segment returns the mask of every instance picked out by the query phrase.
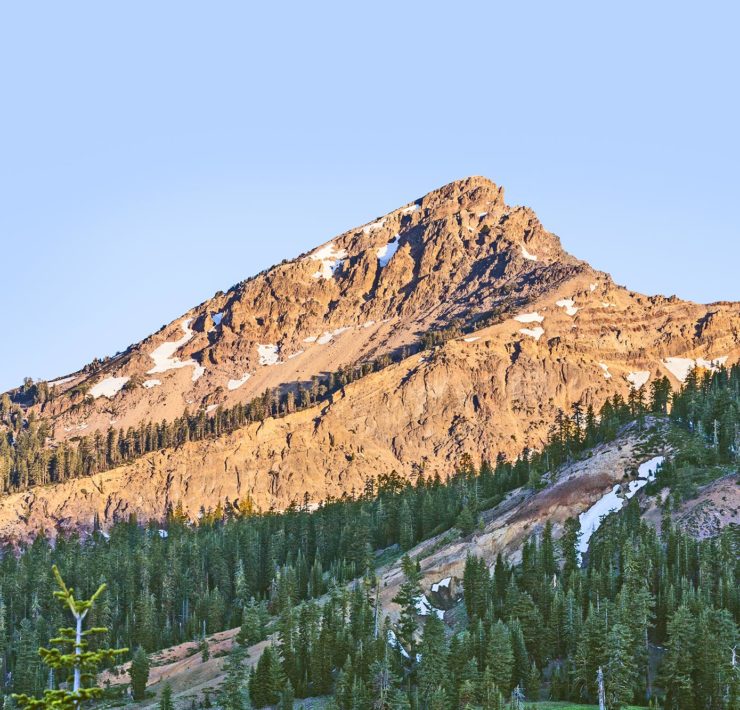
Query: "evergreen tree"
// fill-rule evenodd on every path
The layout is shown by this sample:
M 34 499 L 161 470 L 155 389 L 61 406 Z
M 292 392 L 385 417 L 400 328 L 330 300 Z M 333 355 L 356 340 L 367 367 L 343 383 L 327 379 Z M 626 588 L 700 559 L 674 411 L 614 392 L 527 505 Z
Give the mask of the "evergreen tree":
M 694 706 L 694 692 L 692 676 L 695 638 L 694 618 L 688 606 L 682 605 L 676 611 L 668 624 L 666 650 L 662 668 L 662 683 L 665 690 L 665 710 L 692 710 Z
M 26 693 L 15 695 L 13 700 L 24 710 L 39 710 L 43 708 L 55 708 L 59 710 L 77 710 L 84 702 L 101 697 L 103 690 L 95 685 L 95 671 L 101 663 L 113 661 L 118 655 L 126 653 L 128 649 L 117 650 L 106 648 L 93 651 L 89 649 L 89 638 L 107 633 L 107 629 L 94 627 L 84 630 L 84 620 L 106 588 L 103 583 L 89 599 L 76 599 L 73 588 L 66 585 L 57 568 L 53 565 L 52 570 L 58 588 L 53 594 L 65 610 L 70 613 L 74 621 L 74 627 L 60 627 L 57 637 L 52 640 L 53 648 L 40 648 L 37 653 L 50 669 L 69 674 L 70 687 L 63 689 L 47 689 L 42 699 L 38 699 Z M 37 665 L 23 658 L 16 669 L 29 669 L 29 675 Z
M 617 622 L 610 630 L 607 641 L 607 661 L 605 669 L 605 686 L 607 706 L 608 710 L 619 710 L 631 702 L 634 692 L 634 688 L 637 671 L 631 648 L 630 629 L 626 626 Z
M 438 688 L 445 686 L 447 661 L 446 654 L 446 647 L 443 622 L 434 615 L 427 618 L 420 647 L 421 657 L 417 671 L 419 694 L 422 703 L 430 702 L 432 697 Z
M 158 706 L 160 710 L 174 710 L 174 706 L 172 696 L 172 688 L 169 682 L 166 682 L 163 687 Z
M 497 621 L 492 625 L 486 653 L 486 664 L 489 670 L 494 684 L 504 693 L 508 693 L 512 687 L 512 680 L 514 659 L 509 630 L 502 621 Z
M 143 700 L 146 695 L 146 686 L 148 681 L 150 668 L 150 663 L 147 655 L 143 648 L 139 647 L 134 654 L 131 662 L 130 671 L 132 698 L 137 701 Z
M 533 661 L 528 675 L 525 687 L 526 691 L 526 697 L 530 702 L 534 702 L 540 700 L 541 684 L 541 674 L 535 662 Z
M 249 710 L 250 704 L 248 685 L 249 681 L 248 672 L 244 665 L 244 653 L 238 646 L 230 654 L 224 666 L 226 677 L 219 691 L 218 702 L 222 710 Z
M 417 626 L 416 618 L 417 612 L 417 603 L 421 595 L 420 581 L 421 575 L 416 562 L 412 561 L 407 554 L 402 560 L 401 564 L 405 579 L 393 600 L 401 607 L 397 629 L 397 636 L 408 652 L 409 657 L 414 659 L 416 655 L 416 645 L 415 634 Z

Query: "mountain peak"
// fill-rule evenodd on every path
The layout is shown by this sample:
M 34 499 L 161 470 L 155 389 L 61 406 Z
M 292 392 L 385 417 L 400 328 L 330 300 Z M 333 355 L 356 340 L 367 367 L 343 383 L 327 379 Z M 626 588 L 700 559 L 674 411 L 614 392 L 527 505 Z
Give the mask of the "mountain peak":
M 39 448 L 96 451 L 95 461 L 104 458 L 99 442 L 121 442 L 112 454 L 114 463 L 127 462 L 116 493 L 101 493 L 95 504 L 102 518 L 133 512 L 155 518 L 162 500 L 183 501 L 191 512 L 201 504 L 248 496 L 261 507 L 284 506 L 308 491 L 316 499 L 362 487 L 367 477 L 394 470 L 411 477 L 417 465 L 445 476 L 462 455 L 516 455 L 526 446 L 540 446 L 557 411 L 579 400 L 595 404 L 661 376 L 679 377 L 691 363 L 733 363 L 740 352 L 740 312 L 737 304 L 714 304 L 711 309 L 677 300 L 651 299 L 615 286 L 611 278 L 563 251 L 558 238 L 546 230 L 531 209 L 506 205 L 502 188 L 483 176 L 472 176 L 455 181 L 366 224 L 348 230 L 304 254 L 265 271 L 187 311 L 154 334 L 115 357 L 90 364 L 66 378 L 10 393 L 29 421 L 43 424 Z M 154 447 L 134 438 L 168 430 L 164 422 L 193 422 L 198 436 L 211 432 L 182 455 L 165 443 Z M 174 488 L 147 487 L 147 499 L 137 503 L 129 496 L 154 470 L 163 481 L 181 480 Z M 45 506 L 34 508 L 43 526 L 49 525 Z M 218 435 L 241 421 L 231 440 Z M 113 485 L 114 471 L 106 472 L 106 488 Z M 60 517 L 69 504 L 58 498 Z M 201 488 L 191 488 L 191 471 Z M 137 448 L 149 458 L 130 456 Z

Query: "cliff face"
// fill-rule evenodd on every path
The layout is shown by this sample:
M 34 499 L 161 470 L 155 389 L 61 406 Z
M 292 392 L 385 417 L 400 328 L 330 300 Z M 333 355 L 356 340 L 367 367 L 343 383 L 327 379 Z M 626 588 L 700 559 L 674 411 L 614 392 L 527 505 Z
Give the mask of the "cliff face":
M 190 515 L 223 502 L 281 508 L 307 497 L 313 502 L 363 488 L 367 479 L 394 470 L 406 476 L 450 473 L 466 453 L 476 461 L 541 445 L 557 411 L 580 399 L 599 407 L 605 398 L 666 374 L 677 386 L 694 363 L 707 367 L 734 363 L 740 355 L 740 303 L 721 303 L 708 306 L 632 293 L 562 250 L 558 238 L 544 230 L 531 210 L 506 206 L 501 189 L 484 178 L 470 178 L 445 187 L 370 224 L 345 233 L 308 254 L 269 270 L 198 306 L 95 372 L 80 373 L 55 385 L 56 399 L 34 413 L 51 424 L 54 442 L 84 434 L 180 416 L 184 412 L 247 401 L 267 389 L 308 384 L 311 377 L 390 352 L 415 341 L 427 330 L 481 317 L 491 323 L 351 383 L 329 401 L 303 411 L 251 425 L 216 440 L 195 442 L 146 456 L 130 464 L 99 475 L 0 499 L 0 537 L 26 536 L 39 529 L 88 527 L 96 512 L 104 525 L 131 512 L 143 518 L 161 518 L 168 504 L 181 503 Z

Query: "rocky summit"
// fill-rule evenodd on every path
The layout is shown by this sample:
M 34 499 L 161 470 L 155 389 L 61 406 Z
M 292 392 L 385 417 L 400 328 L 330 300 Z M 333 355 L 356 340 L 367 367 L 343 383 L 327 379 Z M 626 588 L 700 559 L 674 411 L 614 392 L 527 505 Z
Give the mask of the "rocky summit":
M 365 491 L 379 475 L 394 472 L 407 479 L 438 475 L 443 479 L 460 466 L 541 448 L 558 413 L 577 402 L 598 409 L 608 397 L 646 395 L 652 383 L 665 376 L 677 388 L 694 368 L 713 370 L 736 363 L 740 356 L 740 303 L 724 302 L 706 305 L 632 292 L 568 253 L 529 208 L 507 206 L 502 188 L 481 176 L 451 183 L 365 225 L 344 232 L 314 250 L 258 274 L 180 315 L 158 332 L 118 354 L 47 383 L 27 383 L 2 397 L 2 425 L 8 434 L 0 451 L 0 538 L 22 540 L 37 533 L 106 527 L 135 513 L 139 520 L 161 520 L 174 508 L 193 520 L 209 509 L 277 510 Z M 19 419 L 34 433 L 22 463 L 18 463 Z

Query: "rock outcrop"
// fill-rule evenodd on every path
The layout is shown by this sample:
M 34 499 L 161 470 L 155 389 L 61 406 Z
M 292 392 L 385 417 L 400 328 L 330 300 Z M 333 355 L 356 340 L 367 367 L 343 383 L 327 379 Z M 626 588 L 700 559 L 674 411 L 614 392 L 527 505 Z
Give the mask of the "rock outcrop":
M 740 355 L 740 303 L 718 303 L 705 306 L 670 298 L 642 296 L 615 285 L 610 277 L 564 252 L 557 237 L 545 230 L 530 209 L 506 206 L 502 189 L 480 177 L 455 182 L 367 225 L 344 233 L 316 250 L 257 275 L 193 309 L 99 368 L 88 368 L 56 383 L 54 400 L 32 410 L 52 427 L 50 445 L 85 434 L 132 426 L 248 401 L 266 389 L 308 386 L 312 376 L 354 365 L 418 342 L 423 333 L 460 322 L 468 326 L 457 337 L 355 381 L 319 406 L 247 426 L 228 435 L 149 454 L 127 465 L 86 478 L 0 498 L 0 537 L 27 537 L 40 529 L 88 528 L 96 515 L 103 525 L 133 513 L 142 518 L 162 518 L 168 506 L 180 504 L 190 516 L 225 502 L 267 510 L 362 490 L 368 478 L 395 470 L 403 476 L 449 474 L 467 455 L 477 461 L 541 446 L 558 409 L 580 400 L 599 407 L 606 398 L 666 375 L 676 387 L 692 365 L 710 368 L 735 363 Z

